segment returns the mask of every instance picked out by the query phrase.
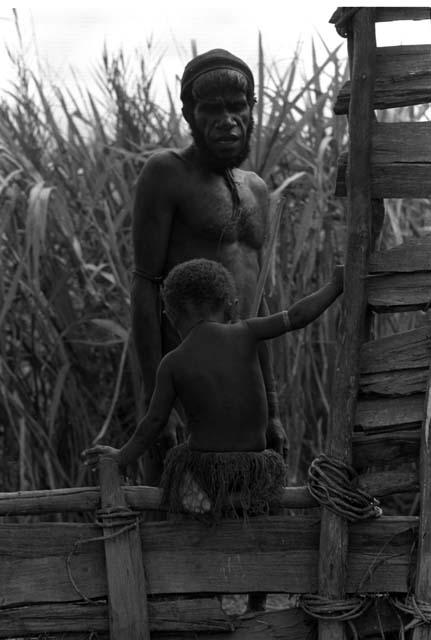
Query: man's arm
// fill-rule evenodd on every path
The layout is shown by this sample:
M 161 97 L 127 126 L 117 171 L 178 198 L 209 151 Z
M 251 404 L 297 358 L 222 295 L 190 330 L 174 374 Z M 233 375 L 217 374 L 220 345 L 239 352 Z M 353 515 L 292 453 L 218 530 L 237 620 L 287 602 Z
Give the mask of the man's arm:
M 135 345 L 144 382 L 145 404 L 147 408 L 154 389 L 156 371 L 161 358 L 161 339 L 159 286 L 157 279 L 163 275 L 166 259 L 174 207 L 172 199 L 172 182 L 174 178 L 170 159 L 164 151 L 149 158 L 139 178 L 134 205 L 132 229 L 135 269 L 131 294 L 132 310 L 132 327 Z

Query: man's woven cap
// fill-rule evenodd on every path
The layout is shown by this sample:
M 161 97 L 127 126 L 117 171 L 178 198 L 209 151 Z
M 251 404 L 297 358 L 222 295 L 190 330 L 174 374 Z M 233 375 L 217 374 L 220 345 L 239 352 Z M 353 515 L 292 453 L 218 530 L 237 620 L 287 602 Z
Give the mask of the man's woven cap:
M 252 72 L 248 65 L 242 60 L 228 51 L 223 49 L 213 49 L 195 57 L 186 65 L 181 81 L 181 99 L 183 100 L 186 92 L 192 85 L 195 80 L 204 73 L 217 69 L 228 69 L 238 71 L 246 77 L 251 91 L 254 91 L 254 80 Z

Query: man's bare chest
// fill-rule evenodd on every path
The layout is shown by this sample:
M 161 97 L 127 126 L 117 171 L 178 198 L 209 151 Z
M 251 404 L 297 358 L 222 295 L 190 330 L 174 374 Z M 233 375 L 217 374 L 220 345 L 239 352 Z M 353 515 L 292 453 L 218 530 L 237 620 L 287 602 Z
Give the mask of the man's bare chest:
M 210 241 L 221 242 L 242 242 L 257 249 L 262 246 L 265 234 L 265 214 L 255 195 L 248 185 L 246 180 L 240 176 L 235 176 L 235 186 L 238 196 L 238 201 L 235 205 L 235 197 L 224 178 L 220 176 L 212 176 L 206 179 L 191 178 L 179 195 L 175 215 L 177 224 L 188 228 L 190 232 Z

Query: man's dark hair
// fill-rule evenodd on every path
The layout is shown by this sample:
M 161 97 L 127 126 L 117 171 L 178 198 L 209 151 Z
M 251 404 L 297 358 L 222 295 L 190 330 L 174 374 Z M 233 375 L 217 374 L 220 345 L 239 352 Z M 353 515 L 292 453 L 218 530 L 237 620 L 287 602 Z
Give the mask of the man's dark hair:
M 204 259 L 194 259 L 175 266 L 169 273 L 164 283 L 162 294 L 167 309 L 177 314 L 184 311 L 188 302 L 200 307 L 205 307 L 212 312 L 225 309 L 235 301 L 235 286 L 232 276 L 223 265 L 215 261 Z
M 192 88 L 196 81 L 204 74 L 215 71 L 234 71 L 231 77 L 239 73 L 245 78 L 247 84 L 246 93 L 250 106 L 254 105 L 254 80 L 253 75 L 249 67 L 243 60 L 223 49 L 213 49 L 195 57 L 186 66 L 181 81 L 181 99 L 187 111 L 189 107 L 193 108 L 193 101 Z
M 187 89 L 183 94 L 183 107 L 188 119 L 198 101 L 217 96 L 223 95 L 226 90 L 236 91 L 240 91 L 244 93 L 251 109 L 256 101 L 253 86 L 251 86 L 247 78 L 242 72 L 232 69 L 216 69 L 207 72 L 199 76 Z

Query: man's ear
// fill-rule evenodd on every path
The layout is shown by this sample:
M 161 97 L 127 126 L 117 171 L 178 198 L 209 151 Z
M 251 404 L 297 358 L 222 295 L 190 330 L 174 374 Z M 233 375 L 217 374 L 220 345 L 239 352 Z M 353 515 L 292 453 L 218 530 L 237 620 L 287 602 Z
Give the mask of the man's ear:
M 182 108 L 182 115 L 189 125 L 190 124 L 192 116 L 192 111 L 188 108 L 184 106 Z

